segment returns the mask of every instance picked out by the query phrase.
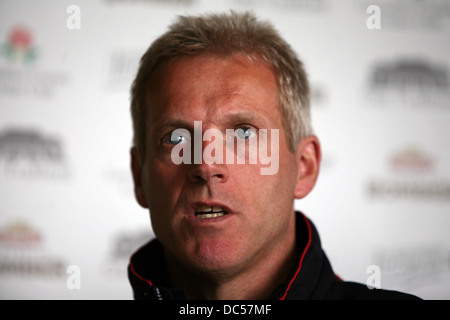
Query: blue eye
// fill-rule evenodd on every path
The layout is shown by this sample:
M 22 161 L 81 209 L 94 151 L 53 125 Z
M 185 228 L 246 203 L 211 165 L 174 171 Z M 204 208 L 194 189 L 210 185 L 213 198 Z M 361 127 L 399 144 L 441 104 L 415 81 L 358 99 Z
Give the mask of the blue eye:
M 186 139 L 183 136 L 179 135 L 171 135 L 170 140 L 170 144 L 175 145 L 180 143 Z
M 175 130 L 170 132 L 165 135 L 162 139 L 163 144 L 173 145 L 177 145 L 181 143 L 185 143 L 189 140 L 190 136 L 189 132 L 187 130 L 183 129 L 177 129 Z
M 246 127 L 244 128 L 238 128 L 236 131 L 236 137 L 240 139 L 251 139 L 255 137 L 257 135 L 256 130 L 256 129 L 250 127 Z

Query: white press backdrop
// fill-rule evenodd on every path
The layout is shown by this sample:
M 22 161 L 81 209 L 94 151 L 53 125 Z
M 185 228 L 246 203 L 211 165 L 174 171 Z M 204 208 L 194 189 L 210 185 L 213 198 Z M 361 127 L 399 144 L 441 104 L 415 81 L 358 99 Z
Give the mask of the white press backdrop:
M 402 1 L 262 0 L 94 0 L 41 0 L 37 1 L 5 0 L 0 2 L 0 299 L 132 299 L 125 271 L 129 254 L 152 235 L 148 214 L 134 201 L 129 165 L 131 126 L 129 111 L 129 89 L 139 58 L 152 41 L 166 29 L 176 15 L 229 10 L 251 10 L 263 19 L 270 19 L 303 59 L 313 87 L 313 124 L 322 144 L 324 159 L 318 184 L 307 199 L 296 202 L 296 206 L 313 220 L 321 235 L 323 245 L 335 270 L 342 278 L 366 283 L 372 274 L 370 266 L 379 266 L 381 287 L 411 292 L 427 299 L 448 299 L 450 282 L 450 163 L 450 1 Z M 366 10 L 372 3 L 378 5 L 380 16 Z M 370 28 L 380 22 L 381 29 Z

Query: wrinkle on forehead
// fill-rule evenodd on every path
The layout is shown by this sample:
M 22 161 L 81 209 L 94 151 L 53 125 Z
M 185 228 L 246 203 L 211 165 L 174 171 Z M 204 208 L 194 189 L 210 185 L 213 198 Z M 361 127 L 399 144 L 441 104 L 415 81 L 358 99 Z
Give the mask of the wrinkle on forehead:
M 270 66 L 261 60 L 261 63 L 251 62 L 244 56 L 235 56 L 227 57 L 208 55 L 205 56 L 187 57 L 179 58 L 158 68 L 155 72 L 149 84 L 149 96 L 152 113 L 158 113 L 161 117 L 165 114 L 176 113 L 181 117 L 207 118 L 213 115 L 222 116 L 234 109 L 245 109 L 246 105 L 254 108 L 259 106 L 253 104 L 258 103 L 252 98 L 257 96 L 264 97 L 266 103 L 272 103 L 278 107 L 278 86 L 274 72 Z

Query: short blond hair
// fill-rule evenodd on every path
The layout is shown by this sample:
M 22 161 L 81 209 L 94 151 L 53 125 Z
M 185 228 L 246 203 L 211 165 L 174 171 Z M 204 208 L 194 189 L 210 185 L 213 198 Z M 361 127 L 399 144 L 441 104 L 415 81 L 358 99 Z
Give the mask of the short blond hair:
M 258 20 L 251 12 L 239 13 L 233 11 L 229 13 L 194 16 L 179 16 L 177 21 L 170 26 L 167 32 L 155 40 L 141 58 L 139 68 L 131 89 L 131 111 L 133 126 L 133 143 L 143 158 L 145 149 L 145 123 L 148 109 L 147 98 L 147 86 L 150 78 L 156 67 L 177 57 L 205 54 L 231 55 L 240 53 L 245 55 L 252 60 L 263 59 L 271 65 L 277 76 L 280 93 L 279 105 L 284 128 L 290 149 L 294 151 L 298 142 L 303 138 L 312 134 L 310 115 L 310 90 L 307 76 L 302 63 L 288 43 L 283 39 L 269 22 Z

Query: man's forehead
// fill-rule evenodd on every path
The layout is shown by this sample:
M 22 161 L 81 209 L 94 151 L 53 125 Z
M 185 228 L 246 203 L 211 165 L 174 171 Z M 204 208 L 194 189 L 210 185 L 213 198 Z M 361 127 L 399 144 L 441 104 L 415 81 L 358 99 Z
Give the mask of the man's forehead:
M 168 60 L 159 65 L 153 72 L 148 82 L 147 91 L 153 93 L 159 89 L 173 89 L 174 93 L 179 92 L 184 88 L 190 88 L 193 81 L 205 80 L 207 84 L 216 83 L 232 85 L 238 90 L 246 82 L 259 82 L 277 87 L 279 86 L 272 66 L 260 58 L 251 59 L 242 54 L 229 55 L 203 54 L 194 56 L 182 56 Z
M 237 114 L 239 110 L 247 110 L 246 116 L 250 116 L 250 110 L 259 110 L 264 113 L 270 111 L 269 109 L 278 107 L 278 85 L 273 71 L 267 64 L 249 61 L 242 56 L 226 57 L 206 55 L 194 57 L 185 57 L 166 63 L 156 70 L 148 86 L 147 101 L 152 113 L 160 113 L 160 116 L 174 114 L 182 115 L 186 112 L 188 116 L 198 108 L 203 108 L 203 113 L 215 108 L 218 115 Z

